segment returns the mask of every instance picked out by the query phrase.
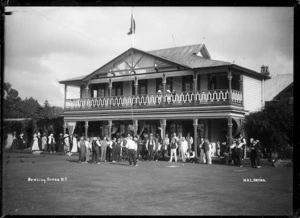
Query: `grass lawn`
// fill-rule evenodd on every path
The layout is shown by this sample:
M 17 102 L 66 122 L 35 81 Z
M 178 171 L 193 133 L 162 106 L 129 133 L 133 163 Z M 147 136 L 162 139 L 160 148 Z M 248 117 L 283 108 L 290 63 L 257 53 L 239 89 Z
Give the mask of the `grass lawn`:
M 137 215 L 292 215 L 292 167 L 281 167 L 263 166 L 259 169 L 254 169 L 247 166 L 242 168 L 218 164 L 208 165 L 202 164 L 158 162 L 138 162 L 138 167 L 129 166 L 128 162 L 124 161 L 118 164 L 103 163 L 99 165 L 78 163 L 78 156 L 46 155 L 40 155 L 13 153 L 3 153 L 3 171 L 2 214 L 9 215 Z M 256 179 L 265 179 L 266 182 L 244 182 L 244 179 Z M 30 179 L 47 180 L 45 181 L 27 181 Z M 46 181 L 55 178 L 60 181 Z

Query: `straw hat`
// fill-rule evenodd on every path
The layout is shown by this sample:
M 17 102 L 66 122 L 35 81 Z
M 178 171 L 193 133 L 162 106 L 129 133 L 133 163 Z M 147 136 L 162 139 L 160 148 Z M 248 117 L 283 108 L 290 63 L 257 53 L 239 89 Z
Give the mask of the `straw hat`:
M 65 133 L 64 137 L 68 137 L 70 135 L 66 134 Z

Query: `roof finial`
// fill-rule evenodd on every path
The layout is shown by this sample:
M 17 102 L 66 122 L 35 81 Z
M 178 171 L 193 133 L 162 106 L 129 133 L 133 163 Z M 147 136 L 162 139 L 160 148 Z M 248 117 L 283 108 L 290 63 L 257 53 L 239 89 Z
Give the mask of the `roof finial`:
M 202 43 L 203 45 L 205 41 L 205 37 L 203 37 L 203 41 Z

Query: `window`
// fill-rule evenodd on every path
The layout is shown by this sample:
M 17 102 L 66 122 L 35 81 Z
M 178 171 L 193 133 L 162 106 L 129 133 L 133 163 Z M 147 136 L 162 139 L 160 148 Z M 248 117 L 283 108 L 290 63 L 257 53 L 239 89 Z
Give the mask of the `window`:
M 182 79 L 182 91 L 185 92 L 189 92 L 193 91 L 193 76 L 183 76 Z
M 122 96 L 123 94 L 123 82 L 115 82 L 114 84 L 113 82 L 112 89 L 112 96 Z
M 105 97 L 105 86 L 101 87 L 98 89 L 98 97 Z
M 210 76 L 210 85 L 209 89 L 212 90 L 218 89 L 217 88 L 216 77 L 214 76 Z
M 93 98 L 97 98 L 97 90 L 95 88 L 93 91 Z
M 139 80 L 138 83 L 138 94 L 140 95 L 147 94 L 147 80 Z
M 172 78 L 167 78 L 166 85 L 166 91 L 169 90 L 172 92 L 173 88 L 173 78 L 171 77 Z M 159 90 L 163 91 L 162 78 L 158 78 L 160 79 L 156 79 L 156 92 Z
M 147 84 L 148 83 L 147 80 L 138 80 L 138 95 L 143 95 L 147 94 L 147 87 L 148 89 Z M 136 95 L 135 91 L 134 82 L 132 82 L 132 88 L 133 92 L 131 92 L 135 95 Z
M 102 97 L 106 96 L 105 95 L 105 90 L 106 84 L 104 83 L 100 83 L 102 84 L 92 84 L 91 87 L 91 93 L 93 98 Z

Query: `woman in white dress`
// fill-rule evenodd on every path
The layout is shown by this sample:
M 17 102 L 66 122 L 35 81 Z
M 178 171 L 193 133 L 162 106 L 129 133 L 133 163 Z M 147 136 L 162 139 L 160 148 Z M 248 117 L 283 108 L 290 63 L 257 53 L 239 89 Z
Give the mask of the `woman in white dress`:
M 47 148 L 47 138 L 45 133 L 44 132 L 42 139 L 42 150 L 45 150 L 46 152 Z
M 33 139 L 33 144 L 31 150 L 32 151 L 38 151 L 39 150 L 38 141 L 37 134 L 34 134 Z
M 72 148 L 71 153 L 77 153 L 78 151 L 77 146 L 78 148 L 77 144 L 77 140 L 76 135 L 73 135 L 73 142 L 72 140 L 73 144 Z

